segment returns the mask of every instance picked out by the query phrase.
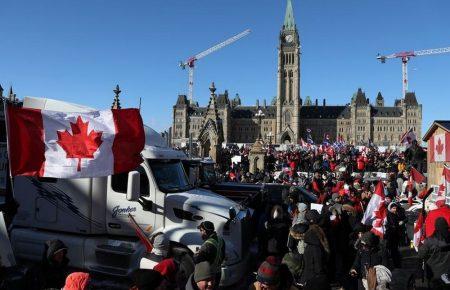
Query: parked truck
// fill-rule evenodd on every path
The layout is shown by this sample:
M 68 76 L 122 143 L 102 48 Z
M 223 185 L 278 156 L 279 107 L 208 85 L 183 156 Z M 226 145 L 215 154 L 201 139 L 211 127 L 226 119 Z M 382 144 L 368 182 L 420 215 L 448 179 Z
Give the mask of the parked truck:
M 232 285 L 240 280 L 245 271 L 248 253 L 248 242 L 245 232 L 248 222 L 248 210 L 236 202 L 206 190 L 197 188 L 190 184 L 181 162 L 186 157 L 184 153 L 165 147 L 146 145 L 142 153 L 143 163 L 133 171 L 104 177 L 69 179 L 14 177 L 14 196 L 19 205 L 18 211 L 14 218 L 10 234 L 12 247 L 17 258 L 34 261 L 41 261 L 45 240 L 60 239 L 67 245 L 70 266 L 98 273 L 117 276 L 127 276 L 138 267 L 145 254 L 145 248 L 136 236 L 135 229 L 131 226 L 129 214 L 133 216 L 139 226 L 150 235 L 162 231 L 171 242 L 172 247 L 193 255 L 203 242 L 196 226 L 207 220 L 213 222 L 218 233 L 224 238 L 226 246 L 226 255 L 222 270 L 221 286 Z

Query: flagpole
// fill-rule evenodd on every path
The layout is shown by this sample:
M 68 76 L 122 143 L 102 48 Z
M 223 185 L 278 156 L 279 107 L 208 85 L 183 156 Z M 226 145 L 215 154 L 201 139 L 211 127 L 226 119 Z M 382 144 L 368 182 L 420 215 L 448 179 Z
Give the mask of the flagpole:
M 2 96 L 1 98 L 3 102 L 4 117 L 5 121 L 6 133 L 6 142 L 8 161 L 8 170 L 10 182 L 10 185 L 12 196 L 14 196 L 14 188 L 13 179 L 11 171 L 11 156 L 10 152 L 9 133 L 10 129 L 9 128 L 9 116 L 7 108 L 8 108 L 7 104 L 8 100 L 6 97 Z

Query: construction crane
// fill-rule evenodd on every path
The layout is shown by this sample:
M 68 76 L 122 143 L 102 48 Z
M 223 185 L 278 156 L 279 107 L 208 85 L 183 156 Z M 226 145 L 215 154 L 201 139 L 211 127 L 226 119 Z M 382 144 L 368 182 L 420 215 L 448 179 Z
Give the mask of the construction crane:
M 383 56 L 379 54 L 377 55 L 377 59 L 381 61 L 381 63 L 385 63 L 387 59 L 401 58 L 402 62 L 403 89 L 402 93 L 404 99 L 408 88 L 408 75 L 407 64 L 411 57 L 412 57 L 437 54 L 450 53 L 450 47 L 444 47 L 446 48 L 429 49 L 417 51 L 409 51 L 401 52 Z
M 194 76 L 194 70 L 195 62 L 200 59 L 226 46 L 248 35 L 252 30 L 248 29 L 218 44 L 200 53 L 190 57 L 185 61 L 180 61 L 180 67 L 184 70 L 187 66 L 189 70 L 188 97 L 191 104 L 193 104 L 193 98 Z

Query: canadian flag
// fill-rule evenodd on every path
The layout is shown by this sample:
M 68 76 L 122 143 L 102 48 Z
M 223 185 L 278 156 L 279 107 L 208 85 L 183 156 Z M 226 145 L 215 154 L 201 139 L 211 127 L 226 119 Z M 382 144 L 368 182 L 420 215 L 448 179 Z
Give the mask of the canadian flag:
M 424 232 L 423 230 L 425 218 L 423 212 L 420 212 L 414 228 L 413 244 L 416 251 L 418 251 L 419 246 L 422 244 L 425 238 Z
M 387 213 L 387 209 L 385 203 L 385 190 L 382 181 L 378 181 L 374 193 L 371 198 L 369 202 L 363 217 L 361 223 L 368 225 L 372 225 L 372 232 L 382 238 L 384 235 L 384 227 L 386 220 Z
M 429 140 L 428 149 L 430 152 L 430 161 L 433 162 L 445 162 L 450 161 L 450 133 L 443 133 L 441 134 L 436 134 L 432 136 Z
M 144 146 L 145 139 L 142 120 L 138 109 L 127 109 L 98 111 L 79 113 L 60 112 L 21 108 L 8 106 L 7 112 L 8 136 L 11 170 L 13 176 L 20 175 L 61 178 L 76 178 L 106 176 L 112 174 L 129 171 L 137 167 L 142 160 L 140 154 Z
M 400 144 L 401 144 L 407 148 L 409 148 L 412 144 L 413 141 L 416 140 L 416 136 L 411 127 L 407 132 L 404 133 L 400 140 Z
M 450 168 L 446 165 L 444 165 L 443 171 L 441 179 L 441 183 L 438 190 L 438 196 L 443 196 L 444 198 L 449 195 L 450 187 Z

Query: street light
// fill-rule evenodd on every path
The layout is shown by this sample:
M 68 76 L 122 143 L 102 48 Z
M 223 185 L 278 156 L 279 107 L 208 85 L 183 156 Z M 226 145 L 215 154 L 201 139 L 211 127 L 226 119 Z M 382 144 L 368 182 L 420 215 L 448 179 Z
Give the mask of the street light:
M 272 133 L 272 131 L 270 131 L 267 135 L 268 138 L 269 136 L 269 145 L 272 145 L 272 141 L 271 141 L 273 136 Z
M 258 118 L 259 122 L 259 132 L 258 139 L 262 140 L 261 129 L 261 120 L 265 115 L 261 109 L 259 109 L 257 113 L 254 115 Z

